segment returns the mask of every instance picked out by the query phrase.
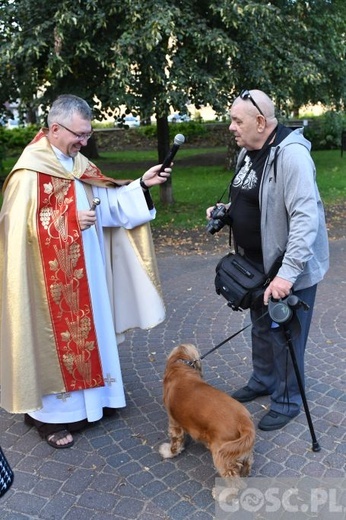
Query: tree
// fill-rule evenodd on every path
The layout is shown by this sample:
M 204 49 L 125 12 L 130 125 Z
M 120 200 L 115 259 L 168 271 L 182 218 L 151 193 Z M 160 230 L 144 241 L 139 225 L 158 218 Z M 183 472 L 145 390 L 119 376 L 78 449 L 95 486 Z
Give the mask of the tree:
M 332 100 L 341 104 L 345 95 L 345 8 L 342 0 L 274 0 L 270 2 L 243 0 L 145 0 L 52 0 L 48 3 L 42 0 L 0 0 L 0 57 L 3 65 L 0 72 L 1 89 L 0 98 L 1 105 L 9 99 L 20 99 L 24 109 L 33 113 L 39 104 L 46 109 L 57 95 L 68 92 L 79 95 L 95 106 L 96 116 L 100 118 L 103 110 L 118 110 L 124 104 L 128 112 L 139 113 L 144 120 L 155 113 L 157 121 L 158 161 L 162 161 L 169 149 L 168 115 L 170 107 L 182 113 L 190 102 L 198 106 L 209 103 L 219 114 L 223 113 L 236 93 L 243 88 L 261 88 L 273 96 L 282 109 L 317 100 L 319 92 L 324 102 Z M 168 204 L 173 200 L 172 185 L 166 182 L 161 191 L 161 199 Z M 324 40 L 318 37 L 324 27 Z M 101 101 L 100 107 L 96 102 L 95 96 Z
M 1 57 L 7 66 L 2 99 L 19 98 L 26 109 L 34 104 L 47 107 L 58 94 L 65 92 L 77 93 L 93 104 L 95 93 L 104 107 L 116 108 L 123 104 L 128 107 L 128 111 L 139 112 L 145 116 L 155 113 L 157 122 L 159 162 L 163 159 L 169 148 L 169 138 L 167 118 L 170 106 L 179 111 L 184 111 L 188 102 L 202 103 L 209 102 L 219 109 L 225 106 L 232 75 L 228 65 L 228 56 L 234 46 L 223 28 L 219 17 L 213 15 L 212 10 L 206 1 L 174 2 L 169 4 L 160 0 L 144 2 L 128 0 L 122 1 L 52 1 L 48 4 L 40 0 L 24 0 L 20 2 L 12 1 L 0 2 L 5 29 L 2 33 Z M 171 197 L 163 197 L 168 202 Z
M 290 58 L 292 64 L 290 68 L 291 78 L 289 82 L 290 87 L 289 96 L 286 95 L 286 104 L 297 116 L 300 106 L 309 103 L 313 104 L 320 103 L 337 108 L 344 107 L 346 92 L 346 70 L 345 66 L 346 50 L 345 40 L 346 34 L 346 5 L 344 0 L 290 0 L 274 0 L 274 4 L 280 8 L 285 23 L 281 25 L 280 30 L 285 39 L 293 30 L 294 38 L 289 44 L 289 48 L 283 49 L 279 58 L 285 52 L 283 59 L 287 63 L 287 53 L 292 53 L 293 45 L 293 54 Z M 285 100 L 281 98 L 282 105 Z

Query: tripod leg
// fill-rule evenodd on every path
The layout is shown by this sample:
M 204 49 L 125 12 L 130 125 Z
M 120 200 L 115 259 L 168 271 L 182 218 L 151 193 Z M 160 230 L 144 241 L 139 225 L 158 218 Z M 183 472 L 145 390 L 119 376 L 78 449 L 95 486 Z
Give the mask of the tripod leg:
M 290 331 L 287 324 L 284 324 L 283 326 L 292 361 L 294 368 L 300 392 L 310 431 L 312 440 L 312 449 L 315 453 L 321 450 L 321 448 L 316 438 L 316 437 L 311 417 L 307 401 L 304 387 L 298 365 L 293 345 Z

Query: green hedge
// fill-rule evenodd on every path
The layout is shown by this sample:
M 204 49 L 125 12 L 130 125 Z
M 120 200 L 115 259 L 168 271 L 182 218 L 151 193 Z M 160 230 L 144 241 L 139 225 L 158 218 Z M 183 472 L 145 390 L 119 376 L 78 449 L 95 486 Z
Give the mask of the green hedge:
M 2 149 L 2 157 L 7 156 L 18 155 L 23 149 L 32 139 L 36 134 L 40 127 L 36 125 L 29 125 L 29 126 L 10 129 L 5 128 L 0 126 L 0 155 Z
M 341 144 L 341 134 L 343 130 L 346 130 L 346 117 L 343 112 L 329 111 L 322 115 L 309 120 L 309 124 L 305 127 L 304 132 L 305 137 L 312 143 L 312 148 L 314 151 L 321 150 L 331 150 L 340 148 Z

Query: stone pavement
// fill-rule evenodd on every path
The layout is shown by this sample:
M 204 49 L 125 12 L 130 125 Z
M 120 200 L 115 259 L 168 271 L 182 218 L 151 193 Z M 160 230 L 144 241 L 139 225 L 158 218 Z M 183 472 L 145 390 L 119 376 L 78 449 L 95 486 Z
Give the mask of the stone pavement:
M 214 252 L 206 255 L 188 255 L 160 254 L 158 259 L 167 311 L 167 320 L 151 331 L 133 331 L 119 348 L 128 405 L 114 418 L 106 418 L 76 436 L 74 448 L 56 451 L 38 437 L 37 432 L 24 425 L 23 418 L 0 411 L 0 442 L 16 475 L 12 489 L 0 500 L 0 520 L 80 520 L 134 519 L 145 520 L 207 520 L 215 518 L 215 506 L 211 494 L 216 475 L 208 449 L 190 440 L 187 449 L 175 459 L 162 461 L 158 453 L 158 445 L 167 439 L 167 419 L 162 404 L 162 377 L 167 355 L 174 346 L 182 342 L 194 342 L 203 354 L 249 322 L 248 314 L 231 312 L 222 297 L 216 296 L 213 286 L 214 268 L 221 255 Z M 346 240 L 331 241 L 331 268 L 325 280 L 320 284 L 306 357 L 306 378 L 307 398 L 317 438 L 322 448 L 320 452 L 313 452 L 311 438 L 304 411 L 283 429 L 275 432 L 257 431 L 252 477 L 344 477 L 346 468 L 346 315 L 345 300 L 346 278 Z M 204 359 L 203 365 L 205 380 L 228 393 L 246 383 L 251 369 L 250 334 L 248 329 Z M 246 405 L 252 414 L 256 425 L 268 406 L 270 398 L 264 397 Z

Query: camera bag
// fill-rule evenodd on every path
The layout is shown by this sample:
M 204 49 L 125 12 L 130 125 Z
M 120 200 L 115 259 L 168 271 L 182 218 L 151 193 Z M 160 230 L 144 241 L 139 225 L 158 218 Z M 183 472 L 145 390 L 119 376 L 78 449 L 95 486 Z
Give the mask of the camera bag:
M 217 294 L 221 295 L 228 301 L 228 305 L 234 310 L 244 310 L 254 306 L 256 301 L 263 293 L 270 280 L 266 274 L 260 271 L 244 257 L 238 253 L 229 253 L 219 261 L 216 267 L 215 287 Z

